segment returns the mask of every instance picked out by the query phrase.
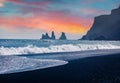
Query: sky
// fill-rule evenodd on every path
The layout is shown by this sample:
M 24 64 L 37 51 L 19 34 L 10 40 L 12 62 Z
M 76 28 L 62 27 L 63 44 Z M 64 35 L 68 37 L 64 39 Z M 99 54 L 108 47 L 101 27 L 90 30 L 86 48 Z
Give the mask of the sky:
M 104 14 L 110 14 L 111 10 L 118 7 L 120 3 L 120 0 L 0 0 L 0 39 L 39 39 L 43 33 L 47 32 L 51 35 L 51 31 L 55 31 L 57 38 L 60 36 L 61 32 L 65 32 L 67 36 L 68 39 L 79 39 L 84 35 L 87 33 L 87 32 L 91 27 L 94 21 L 94 17 L 97 16 Z

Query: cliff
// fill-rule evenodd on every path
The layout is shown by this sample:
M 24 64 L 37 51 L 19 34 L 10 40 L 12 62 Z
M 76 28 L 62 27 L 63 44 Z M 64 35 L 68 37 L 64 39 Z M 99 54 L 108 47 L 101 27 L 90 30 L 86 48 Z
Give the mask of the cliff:
M 96 17 L 95 17 L 93 25 L 89 31 L 88 31 L 86 35 L 82 37 L 82 40 L 120 40 L 120 6 L 119 8 L 112 10 L 110 15 L 103 15 Z

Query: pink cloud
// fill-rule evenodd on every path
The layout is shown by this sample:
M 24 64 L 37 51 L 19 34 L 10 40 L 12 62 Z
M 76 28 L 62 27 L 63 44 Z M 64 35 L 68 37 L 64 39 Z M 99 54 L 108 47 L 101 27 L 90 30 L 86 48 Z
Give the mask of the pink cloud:
M 39 1 L 36 2 L 32 1 L 34 2 L 29 2 L 31 1 L 27 2 L 23 0 L 7 0 L 5 1 L 16 3 L 21 4 L 32 5 L 41 6 L 45 6 L 49 4 L 51 2 L 47 1 L 41 1 L 37 2 Z
M 4 5 L 5 0 L 0 0 L 0 7 L 3 7 Z

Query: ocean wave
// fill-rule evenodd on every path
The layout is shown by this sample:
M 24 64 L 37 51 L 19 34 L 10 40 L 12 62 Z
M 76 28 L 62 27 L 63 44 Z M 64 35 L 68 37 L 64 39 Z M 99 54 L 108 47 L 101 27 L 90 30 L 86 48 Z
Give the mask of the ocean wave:
M 0 74 L 17 73 L 15 72 L 19 72 L 28 71 L 39 69 L 41 69 L 57 66 L 64 65 L 68 63 L 69 62 L 61 60 L 49 59 L 32 59 L 24 57 L 12 56 L 0 56 Z
M 55 45 L 47 47 L 39 47 L 31 45 L 29 45 L 25 47 L 8 47 L 10 48 L 6 47 L 2 47 L 4 46 L 0 47 L 0 55 L 16 55 L 29 54 L 44 53 L 52 53 L 63 52 L 67 52 L 82 51 L 92 50 L 105 49 L 120 49 L 120 46 L 109 44 L 64 44 L 62 45 Z

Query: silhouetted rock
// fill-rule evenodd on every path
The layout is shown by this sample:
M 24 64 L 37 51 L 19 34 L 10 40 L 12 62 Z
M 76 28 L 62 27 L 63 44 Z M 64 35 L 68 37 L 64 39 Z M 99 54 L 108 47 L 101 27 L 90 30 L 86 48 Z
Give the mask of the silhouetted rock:
M 48 34 L 49 33 L 44 34 L 46 35 L 42 34 L 42 38 L 40 39 L 51 39 Z
M 119 8 L 112 10 L 110 15 L 103 15 L 96 17 L 95 17 L 93 26 L 91 28 L 87 33 L 86 35 L 81 38 L 84 40 L 120 40 L 120 6 Z
M 52 40 L 56 40 L 56 37 L 53 30 L 51 36 L 51 37 L 47 34 L 49 33 L 43 34 L 42 33 L 42 38 L 40 39 L 45 39 Z M 60 40 L 66 40 L 67 39 L 65 33 L 63 31 L 59 39 Z
M 59 39 L 60 40 L 67 40 L 66 36 L 64 32 L 62 32 L 62 34 Z
M 53 40 L 57 39 L 56 38 L 53 30 L 51 36 L 51 37 L 47 34 L 49 33 L 44 34 L 46 35 L 42 34 L 42 38 L 40 39 L 47 39 L 51 40 L 49 39 Z
M 51 39 L 53 40 L 57 39 L 56 38 L 53 30 L 52 32 Z
M 42 38 L 40 39 L 44 39 L 45 37 L 44 33 L 43 35 L 42 33 Z

